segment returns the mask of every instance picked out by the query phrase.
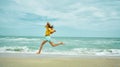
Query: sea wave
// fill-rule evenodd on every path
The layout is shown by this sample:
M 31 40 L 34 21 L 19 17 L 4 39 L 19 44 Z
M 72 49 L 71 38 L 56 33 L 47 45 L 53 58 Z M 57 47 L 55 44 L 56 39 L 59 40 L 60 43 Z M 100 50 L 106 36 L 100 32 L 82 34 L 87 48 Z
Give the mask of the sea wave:
M 120 49 L 92 49 L 88 48 L 90 49 L 86 48 L 73 48 L 75 49 L 67 50 L 61 50 L 63 51 L 54 49 L 49 49 L 47 50 L 43 49 L 42 54 L 46 54 L 59 55 L 77 55 L 75 56 L 84 55 L 88 55 L 103 56 L 120 56 Z M 18 46 L 14 47 L 0 47 L 0 53 L 36 53 L 37 51 L 37 49 L 33 49 L 35 50 L 29 48 L 26 46 L 19 47 L 21 46 L 17 47 Z
M 21 38 L 23 37 L 16 38 L 12 37 L 14 38 L 5 37 L 7 38 L 3 37 L 5 38 L 0 38 L 0 41 L 40 41 L 40 38 Z
M 71 51 L 73 51 L 80 55 L 80 54 L 84 54 L 95 55 L 100 55 L 98 56 L 107 55 L 112 56 L 117 55 L 115 56 L 120 56 L 120 49 L 100 49 L 86 48 L 76 48 Z
M 33 53 L 32 49 L 30 49 L 26 46 L 20 46 L 22 47 L 18 46 L 10 47 L 3 46 L 5 47 L 0 47 L 0 53 Z

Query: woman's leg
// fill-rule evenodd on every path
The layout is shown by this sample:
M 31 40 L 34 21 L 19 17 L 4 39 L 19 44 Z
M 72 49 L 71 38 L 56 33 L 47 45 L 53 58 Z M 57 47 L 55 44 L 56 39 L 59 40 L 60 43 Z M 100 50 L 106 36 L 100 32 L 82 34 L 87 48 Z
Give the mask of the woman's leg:
M 41 44 L 39 50 L 36 54 L 40 54 L 44 44 L 48 41 L 44 40 Z
M 55 47 L 63 44 L 63 42 L 58 42 L 60 43 L 54 44 L 54 43 L 50 41 L 51 42 L 49 42 L 51 46 Z

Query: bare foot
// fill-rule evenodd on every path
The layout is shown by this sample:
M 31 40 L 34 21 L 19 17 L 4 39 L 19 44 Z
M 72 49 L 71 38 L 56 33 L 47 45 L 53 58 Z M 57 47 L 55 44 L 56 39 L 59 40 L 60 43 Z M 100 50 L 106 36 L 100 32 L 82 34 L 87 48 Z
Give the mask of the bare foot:
M 40 52 L 35 53 L 38 54 L 40 54 Z
M 65 43 L 62 42 L 58 42 L 62 45 Z

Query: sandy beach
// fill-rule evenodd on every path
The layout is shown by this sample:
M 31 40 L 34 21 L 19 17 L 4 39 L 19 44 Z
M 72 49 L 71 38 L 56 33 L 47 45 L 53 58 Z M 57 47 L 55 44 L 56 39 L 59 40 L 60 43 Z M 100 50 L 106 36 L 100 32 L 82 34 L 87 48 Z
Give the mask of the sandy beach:
M 7 57 L 9 55 L 7 54 L 0 54 L 0 67 L 120 67 L 120 57 L 95 57 L 91 56 L 87 57 L 89 56 L 83 57 L 65 57 L 67 56 L 63 57 L 65 56 L 59 57 L 61 56 L 56 57 L 52 56 L 48 56 L 40 55 L 42 56 L 38 55 L 34 55 L 28 56 L 30 55 L 24 55 L 24 56 L 20 54 L 8 54 L 11 56 Z

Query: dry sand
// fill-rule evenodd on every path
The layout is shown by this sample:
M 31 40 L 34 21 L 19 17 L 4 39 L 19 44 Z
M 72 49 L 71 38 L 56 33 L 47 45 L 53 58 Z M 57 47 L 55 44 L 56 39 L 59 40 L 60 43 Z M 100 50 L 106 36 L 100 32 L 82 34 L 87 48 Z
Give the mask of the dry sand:
M 0 67 L 120 67 L 120 58 L 118 57 L 114 57 L 116 58 L 112 57 L 112 58 L 110 57 L 106 58 L 108 57 L 93 57 L 89 58 L 85 57 L 87 58 L 83 57 L 85 58 L 79 57 L 43 57 L 39 58 L 27 57 L 29 58 L 25 57 L 24 58 L 22 57 L 0 57 Z

